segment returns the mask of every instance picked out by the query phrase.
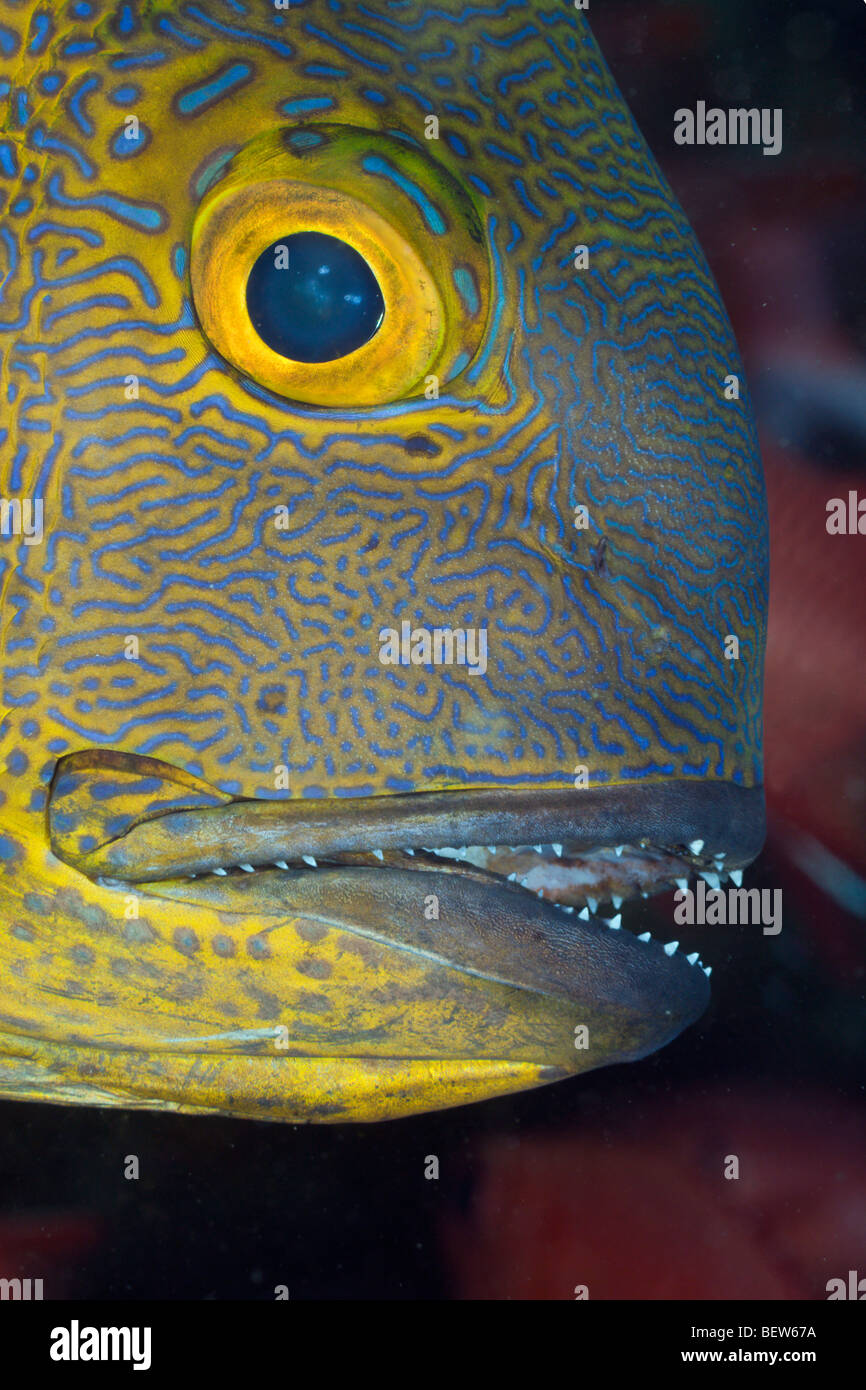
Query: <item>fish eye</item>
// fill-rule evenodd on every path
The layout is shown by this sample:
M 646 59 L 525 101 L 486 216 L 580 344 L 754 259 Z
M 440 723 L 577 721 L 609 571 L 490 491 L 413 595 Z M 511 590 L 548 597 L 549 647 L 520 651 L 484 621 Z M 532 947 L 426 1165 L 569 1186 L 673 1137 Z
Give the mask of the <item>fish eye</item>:
M 193 301 L 202 331 L 216 351 L 242 375 L 286 399 L 323 408 L 364 408 L 422 395 L 435 396 L 466 369 L 481 348 L 490 308 L 490 258 L 480 214 L 464 185 L 411 138 L 353 127 L 324 124 L 273 131 L 253 139 L 220 169 L 199 203 L 191 233 L 190 268 Z
M 384 318 L 385 306 L 379 283 L 366 261 L 352 246 L 336 237 L 315 232 L 296 232 L 269 246 L 256 260 L 250 272 L 246 288 L 247 309 L 256 332 L 273 351 L 290 360 L 307 363 L 320 363 L 341 359 L 369 341 L 378 330 Z

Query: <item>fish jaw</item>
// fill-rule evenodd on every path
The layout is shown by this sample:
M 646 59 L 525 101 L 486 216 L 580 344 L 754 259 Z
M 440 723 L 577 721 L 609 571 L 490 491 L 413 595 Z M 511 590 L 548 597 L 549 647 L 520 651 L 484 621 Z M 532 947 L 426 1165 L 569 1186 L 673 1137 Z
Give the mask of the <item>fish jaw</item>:
M 48 791 L 44 841 L 34 835 L 33 815 L 23 812 L 4 839 L 5 961 L 0 1093 L 23 1098 L 189 1111 L 298 1122 L 378 1120 L 485 1099 L 644 1056 L 669 1042 L 702 1014 L 710 997 L 707 975 L 695 959 L 582 909 L 556 900 L 555 869 L 592 867 L 610 840 L 654 826 L 645 793 L 632 802 L 623 792 L 528 795 L 494 807 L 484 795 L 460 792 L 304 804 L 235 798 L 157 759 L 93 749 L 59 759 Z M 728 847 L 732 866 L 754 853 L 761 820 L 735 845 L 732 827 L 746 825 L 755 794 L 739 788 L 741 816 L 711 805 L 719 790 L 696 783 L 670 794 L 670 783 L 658 787 L 655 830 L 675 872 L 693 870 L 698 828 L 707 854 Z M 536 857 L 532 872 L 553 885 L 549 896 L 507 873 L 519 827 L 563 839 Z M 485 846 L 486 868 L 441 842 L 484 832 L 501 843 L 501 873 L 495 844 Z M 641 884 L 658 869 L 648 843 L 634 857 Z M 224 839 L 234 848 L 228 869 L 219 863 Z
M 302 813 L 320 858 L 280 841 L 293 865 L 223 868 L 215 862 L 191 876 L 154 870 L 152 832 L 171 822 L 174 853 L 209 844 L 201 819 L 233 807 L 236 853 L 262 804 L 228 799 L 192 776 L 158 761 L 99 751 L 61 759 L 47 798 L 50 848 L 27 837 L 28 817 L 5 842 L 7 932 L 0 1090 L 8 1096 L 220 1113 L 285 1121 L 374 1120 L 454 1105 L 536 1086 L 600 1066 L 635 1060 L 664 1045 L 702 1013 L 710 996 L 707 976 L 696 961 L 594 916 L 543 899 L 506 876 L 429 851 L 343 849 L 350 829 L 375 838 L 359 806 L 347 821 L 333 804 L 268 803 L 295 833 Z M 466 833 L 480 827 L 459 793 L 442 793 L 422 815 L 408 798 L 387 798 L 392 834 L 415 838 L 438 825 Z M 110 876 L 94 848 L 100 826 L 113 850 L 125 843 L 124 877 Z M 523 810 L 540 825 L 541 810 L 530 803 Z
M 376 1120 L 451 1106 L 544 1084 L 598 1066 L 638 1058 L 667 1042 L 703 1011 L 710 992 L 702 969 L 626 932 L 576 920 L 510 884 L 482 883 L 460 873 L 342 867 L 293 873 L 273 870 L 133 885 L 91 883 L 49 854 L 45 862 L 57 885 L 50 898 L 27 893 L 28 929 L 19 921 L 2 1023 L 0 1090 L 9 1097 L 212 1113 L 295 1122 Z
M 537 1087 L 560 1077 L 556 1070 L 525 1063 L 454 1060 L 403 1061 L 372 1058 L 288 1058 L 278 1063 L 258 1057 L 205 1058 L 143 1051 L 127 1054 L 66 1046 L 60 1054 L 43 1040 L 1 1036 L 3 1097 L 10 1099 L 128 1108 L 294 1123 L 374 1122 L 463 1105 Z

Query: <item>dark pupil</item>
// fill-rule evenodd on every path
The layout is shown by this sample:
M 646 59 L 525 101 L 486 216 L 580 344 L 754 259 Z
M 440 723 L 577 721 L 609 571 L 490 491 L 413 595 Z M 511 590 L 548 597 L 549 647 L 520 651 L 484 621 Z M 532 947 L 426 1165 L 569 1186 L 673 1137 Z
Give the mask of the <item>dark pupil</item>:
M 304 232 L 289 235 L 267 248 L 256 261 L 248 277 L 246 296 L 249 315 L 257 332 L 272 350 L 294 361 L 312 363 L 331 361 L 349 354 L 373 337 L 384 317 L 384 302 L 378 283 L 366 261 L 355 249 L 337 238 L 320 233 Z

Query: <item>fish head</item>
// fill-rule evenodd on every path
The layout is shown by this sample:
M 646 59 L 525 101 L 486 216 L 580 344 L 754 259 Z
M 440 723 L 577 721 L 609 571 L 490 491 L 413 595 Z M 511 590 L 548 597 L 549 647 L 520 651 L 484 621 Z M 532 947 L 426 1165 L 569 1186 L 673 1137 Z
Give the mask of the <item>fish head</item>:
M 0 808 L 0 1094 L 301 1121 L 380 1118 L 498 1095 L 653 1051 L 702 1014 L 710 990 L 700 962 L 623 926 L 617 910 L 695 870 L 737 870 L 757 853 L 763 834 L 760 716 L 767 571 L 765 500 L 749 397 L 727 315 L 692 232 L 615 86 L 581 12 L 551 0 L 484 8 L 408 3 L 370 11 L 323 0 L 257 6 L 229 1 L 26 4 L 4 14 L 2 53 L 3 292 L 2 801 Z

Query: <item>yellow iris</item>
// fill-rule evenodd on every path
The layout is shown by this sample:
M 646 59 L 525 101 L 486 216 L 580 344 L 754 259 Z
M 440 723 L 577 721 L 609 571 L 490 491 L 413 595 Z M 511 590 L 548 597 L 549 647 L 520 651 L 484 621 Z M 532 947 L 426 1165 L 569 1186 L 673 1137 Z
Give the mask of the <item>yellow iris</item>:
M 228 165 L 200 203 L 192 233 L 191 274 L 194 302 L 204 331 L 213 346 L 241 372 L 277 394 L 299 402 L 330 407 L 368 407 L 437 390 L 465 370 L 482 342 L 489 306 L 489 258 L 478 212 L 465 188 L 420 146 L 396 136 L 344 126 L 322 125 L 280 130 L 251 141 Z M 381 324 L 366 342 L 332 361 L 296 361 L 273 349 L 255 329 L 247 303 L 247 284 L 253 267 L 265 251 L 299 233 L 314 233 L 338 239 L 361 257 L 375 278 L 385 306 Z

